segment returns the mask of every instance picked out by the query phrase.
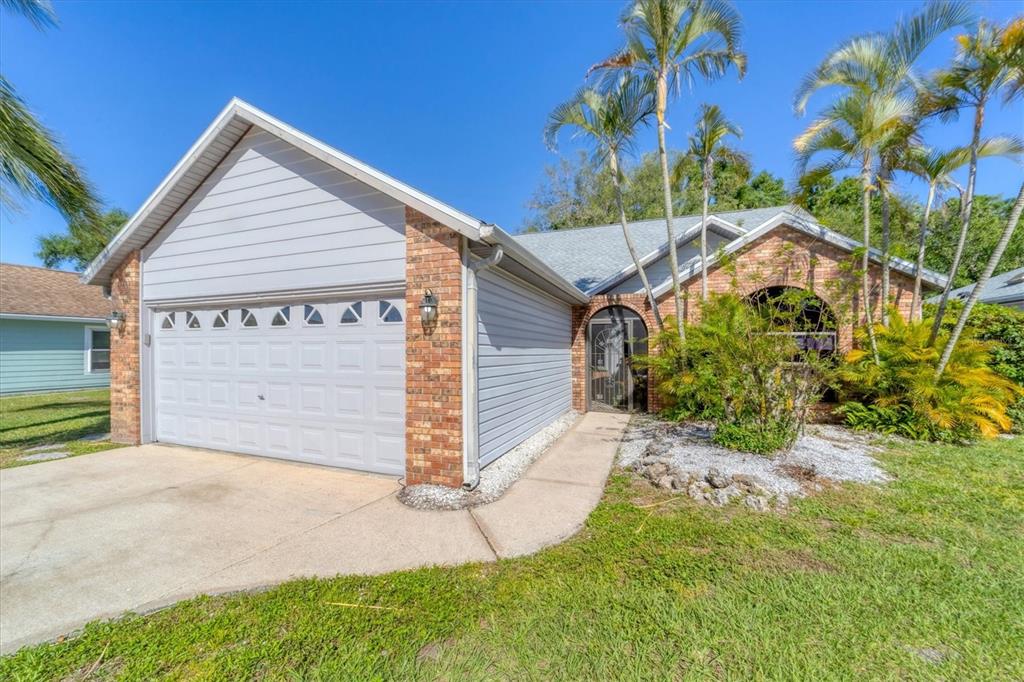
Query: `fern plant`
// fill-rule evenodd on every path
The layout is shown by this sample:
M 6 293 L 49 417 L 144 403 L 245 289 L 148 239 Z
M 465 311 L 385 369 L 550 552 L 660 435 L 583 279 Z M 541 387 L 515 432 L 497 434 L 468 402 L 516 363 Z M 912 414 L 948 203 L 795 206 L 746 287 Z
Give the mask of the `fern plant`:
M 1024 388 L 989 368 L 995 344 L 972 337 L 964 337 L 957 346 L 945 373 L 937 380 L 934 375 L 944 339 L 930 345 L 931 321 L 908 322 L 894 311 L 890 315 L 890 327 L 874 326 L 879 360 L 876 365 L 869 352 L 862 349 L 868 341 L 868 332 L 863 327 L 856 332 L 861 348 L 850 351 L 836 373 L 841 393 L 847 402 L 840 410 L 848 425 L 927 440 L 960 441 L 992 437 L 1010 430 L 1012 423 L 1007 411 L 1012 404 L 1024 395 Z

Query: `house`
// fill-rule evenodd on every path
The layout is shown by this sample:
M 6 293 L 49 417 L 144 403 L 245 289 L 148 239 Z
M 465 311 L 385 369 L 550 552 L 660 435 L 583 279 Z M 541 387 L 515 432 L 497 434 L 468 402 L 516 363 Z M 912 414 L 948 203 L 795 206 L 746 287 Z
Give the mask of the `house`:
M 111 302 L 104 297 L 100 287 L 82 284 L 77 273 L 4 263 L 0 265 L 0 394 L 7 394 L 107 387 L 110 376 L 110 334 L 106 321 L 112 310 Z
M 1024 267 L 1022 267 L 991 277 L 982 291 L 978 300 L 983 303 L 997 304 L 1024 311 Z M 971 284 L 951 291 L 949 296 L 961 300 L 966 300 L 970 295 L 975 285 Z
M 112 430 L 114 439 L 132 443 L 161 441 L 404 476 L 407 484 L 475 485 L 480 470 L 570 409 L 641 409 L 652 405 L 641 378 L 629 370 L 628 354 L 642 351 L 653 320 L 616 225 L 515 237 L 340 152 L 239 100 L 232 101 L 82 276 L 84 282 L 108 287 L 123 322 L 112 333 Z M 857 285 L 852 241 L 826 229 L 792 207 L 719 214 L 709 221 L 717 256 L 710 273 L 713 287 L 723 289 L 732 277 L 719 259 L 732 258 L 748 293 L 784 286 L 811 286 L 823 296 L 822 307 L 859 309 L 859 300 L 831 285 Z M 663 220 L 631 226 L 666 313 L 673 306 L 665 263 L 667 244 Z M 689 215 L 674 221 L 688 292 L 700 286 L 691 244 L 700 220 Z M 908 310 L 913 266 L 897 259 L 892 266 L 892 300 Z M 832 331 L 832 346 L 852 343 L 849 324 Z M 926 287 L 942 287 L 942 277 L 926 272 Z

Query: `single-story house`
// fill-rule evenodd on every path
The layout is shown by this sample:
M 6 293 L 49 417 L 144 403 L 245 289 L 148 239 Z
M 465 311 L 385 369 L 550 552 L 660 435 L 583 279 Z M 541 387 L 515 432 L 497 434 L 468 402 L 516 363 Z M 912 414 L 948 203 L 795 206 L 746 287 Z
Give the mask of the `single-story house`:
M 644 408 L 652 404 L 639 377 L 629 369 L 628 355 L 641 350 L 653 322 L 618 225 L 516 236 L 446 204 L 238 100 L 232 101 L 82 276 L 84 282 L 108 287 L 122 322 L 112 334 L 112 437 L 131 443 L 161 441 L 404 476 L 407 484 L 475 485 L 480 470 L 569 410 Z M 799 285 L 820 292 L 824 307 L 858 309 L 857 296 L 840 294 L 841 285 L 856 284 L 854 242 L 817 224 L 812 217 L 790 206 L 719 214 L 709 220 L 716 257 L 710 268 L 713 288 L 726 288 L 738 269 L 744 292 Z M 667 243 L 663 220 L 630 226 L 666 314 L 674 307 L 665 262 Z M 691 301 L 700 276 L 692 244 L 700 219 L 689 215 L 674 220 L 682 268 Z M 912 286 L 912 264 L 895 260 L 892 271 L 892 301 L 907 310 Z M 835 329 L 832 346 L 852 343 L 850 323 Z M 928 288 L 942 287 L 942 277 L 925 272 Z
M 1022 267 L 991 277 L 983 289 L 978 300 L 984 303 L 997 304 L 1024 311 L 1024 267 Z M 950 297 L 965 301 L 971 293 L 975 285 L 971 284 L 950 291 Z
M 77 273 L 4 263 L 0 267 L 0 394 L 8 394 L 107 387 L 110 379 L 110 335 L 106 319 L 112 311 L 112 304 L 103 294 L 101 287 L 82 284 Z

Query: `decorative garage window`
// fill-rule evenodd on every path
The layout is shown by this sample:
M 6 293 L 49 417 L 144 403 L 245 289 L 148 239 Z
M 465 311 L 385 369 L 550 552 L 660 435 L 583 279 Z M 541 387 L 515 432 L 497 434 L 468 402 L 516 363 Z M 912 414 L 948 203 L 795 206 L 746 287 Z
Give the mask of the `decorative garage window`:
M 109 329 L 98 327 L 85 329 L 85 360 L 87 373 L 110 372 L 110 333 Z
M 347 307 L 342 314 L 340 320 L 340 324 L 357 324 L 361 321 L 362 311 L 362 302 L 354 302 Z
M 272 319 L 271 326 L 274 327 L 287 327 L 290 320 L 290 307 L 286 306 L 281 308 L 277 311 Z
M 170 312 L 165 315 L 161 324 L 161 329 L 169 330 L 173 330 L 175 327 L 175 312 Z
M 216 328 L 227 328 L 229 321 L 229 310 L 221 310 L 216 316 L 211 327 Z
M 197 315 L 191 312 L 186 312 L 186 328 L 190 330 L 197 330 L 201 328 L 201 326 Z
M 241 325 L 245 328 L 258 328 L 258 322 L 254 314 L 248 309 L 241 309 Z
M 401 313 L 398 309 L 392 302 L 381 300 L 379 303 L 379 319 L 385 323 L 400 323 L 404 321 Z
M 306 304 L 304 307 L 304 321 L 307 326 L 324 326 L 323 318 L 320 312 L 314 305 Z

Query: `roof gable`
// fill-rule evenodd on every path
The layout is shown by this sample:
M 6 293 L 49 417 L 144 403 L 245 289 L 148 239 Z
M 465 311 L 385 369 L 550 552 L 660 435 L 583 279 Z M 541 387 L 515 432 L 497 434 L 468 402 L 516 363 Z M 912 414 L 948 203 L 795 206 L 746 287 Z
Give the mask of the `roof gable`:
M 370 166 L 303 133 L 236 98 L 232 100 L 111 242 L 94 260 L 82 275 L 83 282 L 94 284 L 107 284 L 114 270 L 127 254 L 144 246 L 182 206 L 253 125 L 274 135 L 335 168 L 417 210 L 471 239 L 479 239 L 482 222 Z

